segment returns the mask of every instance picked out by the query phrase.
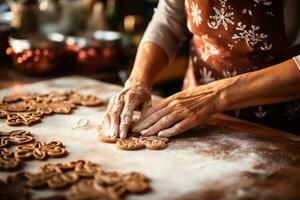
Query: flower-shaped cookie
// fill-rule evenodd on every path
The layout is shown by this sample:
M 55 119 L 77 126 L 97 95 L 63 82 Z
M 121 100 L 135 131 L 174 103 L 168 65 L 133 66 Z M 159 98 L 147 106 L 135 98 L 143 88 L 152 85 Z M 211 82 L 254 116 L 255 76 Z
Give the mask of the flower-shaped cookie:
M 49 163 L 40 167 L 38 173 L 20 172 L 17 183 L 22 186 L 33 188 L 44 186 L 51 189 L 56 189 L 71 188 L 65 194 L 64 198 L 58 198 L 61 199 L 70 199 L 74 200 L 85 199 L 98 199 L 113 200 L 122 199 L 123 195 L 130 193 L 138 193 L 147 191 L 149 187 L 147 178 L 141 173 L 135 172 L 127 173 L 123 173 L 112 171 L 104 171 L 97 165 L 89 161 L 83 160 L 78 160 L 65 163 Z M 83 171 L 89 172 L 93 171 L 93 175 L 84 173 L 82 174 Z
M 9 112 L 0 107 L 0 118 L 6 118 L 9 113 Z
M 140 136 L 134 135 L 124 139 L 116 138 L 112 138 L 104 136 L 100 135 L 102 136 L 99 136 L 99 140 L 102 142 L 109 143 L 116 143 L 116 145 L 119 149 L 124 150 L 137 150 L 146 148 L 152 150 L 161 150 L 166 148 L 170 139 L 156 136 L 150 136 L 148 137 L 144 136 Z
M 72 184 L 70 198 L 71 199 L 77 200 L 82 199 L 97 199 L 110 200 L 119 199 L 114 193 L 107 190 L 103 187 L 99 185 L 92 179 L 83 179 L 73 185 Z
M 7 104 L 2 105 L 2 107 L 5 111 L 10 112 L 27 112 L 32 111 L 32 110 L 29 104 L 25 102 L 21 101 L 22 102 L 19 102 Z
M 98 106 L 104 103 L 103 102 L 103 101 L 97 97 L 93 95 L 86 95 L 75 93 L 74 93 L 70 95 L 69 100 L 73 103 L 77 105 L 88 106 Z
M 33 112 L 19 113 L 15 113 L 9 114 L 7 115 L 7 119 L 6 121 L 7 125 L 14 126 L 23 125 L 30 126 L 41 121 L 41 118 L 43 114 L 42 112 L 34 111 Z
M 19 126 L 23 125 L 30 126 L 37 123 L 41 122 L 41 118 L 45 115 L 58 114 L 70 114 L 73 109 L 77 108 L 77 105 L 90 106 L 97 106 L 102 104 L 104 102 L 102 100 L 93 95 L 85 95 L 72 91 L 66 91 L 64 92 L 50 92 L 46 94 L 30 93 L 16 94 L 4 97 L 0 104 L 0 118 L 6 118 L 6 124 L 10 126 Z
M 39 173 L 35 174 L 27 173 L 28 180 L 28 184 L 32 187 L 38 187 L 46 185 L 50 188 L 56 189 L 64 187 L 75 182 L 80 178 L 94 178 L 96 173 L 101 171 L 100 167 L 88 161 L 82 160 L 77 160 L 79 161 L 74 161 L 66 163 L 50 163 L 43 166 L 39 168 Z
M 17 145 L 26 144 L 31 142 L 35 140 L 34 139 L 30 132 L 22 130 L 16 130 L 6 133 L 0 133 L 0 148 L 3 147 L 7 147 L 11 145 Z
M 24 171 L 19 173 L 8 176 L 6 180 L 7 181 L 0 180 L 0 190 L 1 196 L 0 194 L 0 199 L 8 199 L 12 200 L 15 199 L 22 200 L 26 200 L 33 199 L 32 196 L 32 195 L 28 187 L 26 187 L 26 179 Z
M 61 142 L 53 141 L 49 142 L 35 142 L 31 144 L 24 145 L 16 147 L 15 150 L 15 156 L 23 160 L 26 160 L 34 158 L 38 160 L 44 160 L 48 157 L 58 158 L 63 157 L 68 154 L 66 150 Z
M 13 170 L 19 168 L 21 166 L 22 162 L 19 158 L 15 157 L 14 153 L 5 148 L 0 148 L 0 170 L 6 170 L 4 171 Z
M 76 182 L 79 178 L 78 174 L 72 171 L 67 171 L 69 172 L 60 173 L 53 176 L 47 180 L 48 187 L 54 189 L 63 188 L 68 185 Z
M 121 196 L 127 192 L 136 193 L 138 193 L 146 191 L 149 187 L 147 178 L 141 173 L 135 172 L 128 173 L 108 172 L 103 171 L 101 172 L 97 172 L 95 176 L 95 180 L 99 185 L 112 188 L 115 193 L 119 196 Z
M 49 104 L 49 108 L 55 113 L 60 114 L 67 114 L 71 113 L 74 108 L 76 108 L 76 106 L 72 103 L 67 101 L 63 101 L 61 102 L 54 102 Z
M 36 93 L 21 93 L 19 94 L 15 94 L 6 96 L 3 98 L 3 102 L 6 103 L 14 103 L 20 101 L 24 101 L 36 99 L 38 96 L 38 94 Z

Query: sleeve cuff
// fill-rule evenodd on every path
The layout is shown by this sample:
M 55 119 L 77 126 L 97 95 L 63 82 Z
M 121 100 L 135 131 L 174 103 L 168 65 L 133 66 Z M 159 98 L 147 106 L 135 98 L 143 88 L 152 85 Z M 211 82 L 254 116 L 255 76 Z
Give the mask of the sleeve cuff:
M 300 70 L 300 55 L 293 57 L 294 60 L 299 70 Z
M 149 34 L 146 33 L 140 43 L 140 47 L 141 46 L 146 43 L 150 42 L 154 43 L 160 47 L 161 47 L 168 57 L 168 64 L 171 64 L 174 59 L 175 58 L 177 53 L 177 49 L 179 48 L 179 44 L 175 44 L 177 43 L 173 41 L 173 44 L 163 37 L 158 35 L 149 33 Z

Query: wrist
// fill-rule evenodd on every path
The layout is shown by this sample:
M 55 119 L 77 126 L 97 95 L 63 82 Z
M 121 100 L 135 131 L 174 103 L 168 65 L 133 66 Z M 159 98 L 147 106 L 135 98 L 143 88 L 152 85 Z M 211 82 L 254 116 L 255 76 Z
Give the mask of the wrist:
M 151 91 L 152 87 L 152 83 L 149 81 L 144 79 L 129 77 L 129 78 L 125 83 L 125 87 L 130 87 L 134 85 L 136 86 L 140 86 L 146 88 Z
M 207 85 L 208 87 L 212 89 L 215 97 L 214 98 L 213 102 L 215 109 L 216 113 L 224 112 L 225 111 L 230 110 L 232 105 L 235 100 L 236 96 L 234 95 L 232 91 L 234 87 L 236 81 L 234 79 L 230 78 L 229 79 L 225 79 L 217 81 L 214 82 Z

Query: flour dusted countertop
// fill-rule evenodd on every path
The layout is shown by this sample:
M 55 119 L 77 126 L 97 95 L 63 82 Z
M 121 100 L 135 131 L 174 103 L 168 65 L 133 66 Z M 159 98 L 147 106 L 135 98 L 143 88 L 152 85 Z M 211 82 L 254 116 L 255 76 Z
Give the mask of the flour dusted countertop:
M 137 171 L 144 173 L 150 180 L 151 192 L 141 195 L 129 195 L 126 199 L 130 200 L 141 199 L 145 200 L 190 199 L 300 199 L 300 192 L 298 187 L 300 183 L 300 142 L 299 137 L 245 122 L 221 115 L 217 115 L 211 119 L 210 124 L 201 126 L 179 137 L 172 139 L 167 149 L 160 151 L 143 150 L 137 151 L 120 151 L 114 145 L 101 143 L 97 139 L 98 133 L 96 128 L 102 119 L 105 109 L 105 105 L 101 107 L 79 107 L 70 115 L 55 115 L 43 117 L 42 123 L 27 127 L 10 127 L 5 124 L 5 119 L 0 119 L 0 131 L 9 131 L 19 129 L 29 130 L 37 139 L 45 141 L 56 140 L 63 142 L 69 153 L 68 157 L 57 159 L 50 159 L 46 161 L 28 161 L 23 169 L 27 171 L 36 172 L 39 166 L 49 162 L 62 162 L 81 159 L 86 159 L 96 163 L 106 169 L 126 172 Z M 120 87 L 78 76 L 57 79 L 0 90 L 0 97 L 14 93 L 25 92 L 33 92 L 46 93 L 52 91 L 74 90 L 86 94 L 93 94 L 107 101 L 113 95 L 121 89 Z M 47 190 L 34 190 L 35 195 L 39 197 L 48 196 L 54 192 Z M 74 128 L 79 119 L 87 120 L 88 124 L 84 127 Z M 5 179 L 9 173 L 0 171 L 0 179 Z

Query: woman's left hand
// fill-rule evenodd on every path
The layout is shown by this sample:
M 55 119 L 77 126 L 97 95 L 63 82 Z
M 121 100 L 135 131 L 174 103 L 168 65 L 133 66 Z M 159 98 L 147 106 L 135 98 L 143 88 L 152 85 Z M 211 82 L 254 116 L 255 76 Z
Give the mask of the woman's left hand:
M 169 137 L 177 135 L 197 126 L 204 123 L 210 116 L 218 111 L 219 92 L 213 88 L 208 85 L 204 86 L 200 86 L 193 89 L 180 92 L 173 95 L 165 99 L 142 114 L 141 118 L 133 128 L 133 132 L 141 132 L 141 134 L 145 136 L 149 136 L 157 134 L 162 137 Z

